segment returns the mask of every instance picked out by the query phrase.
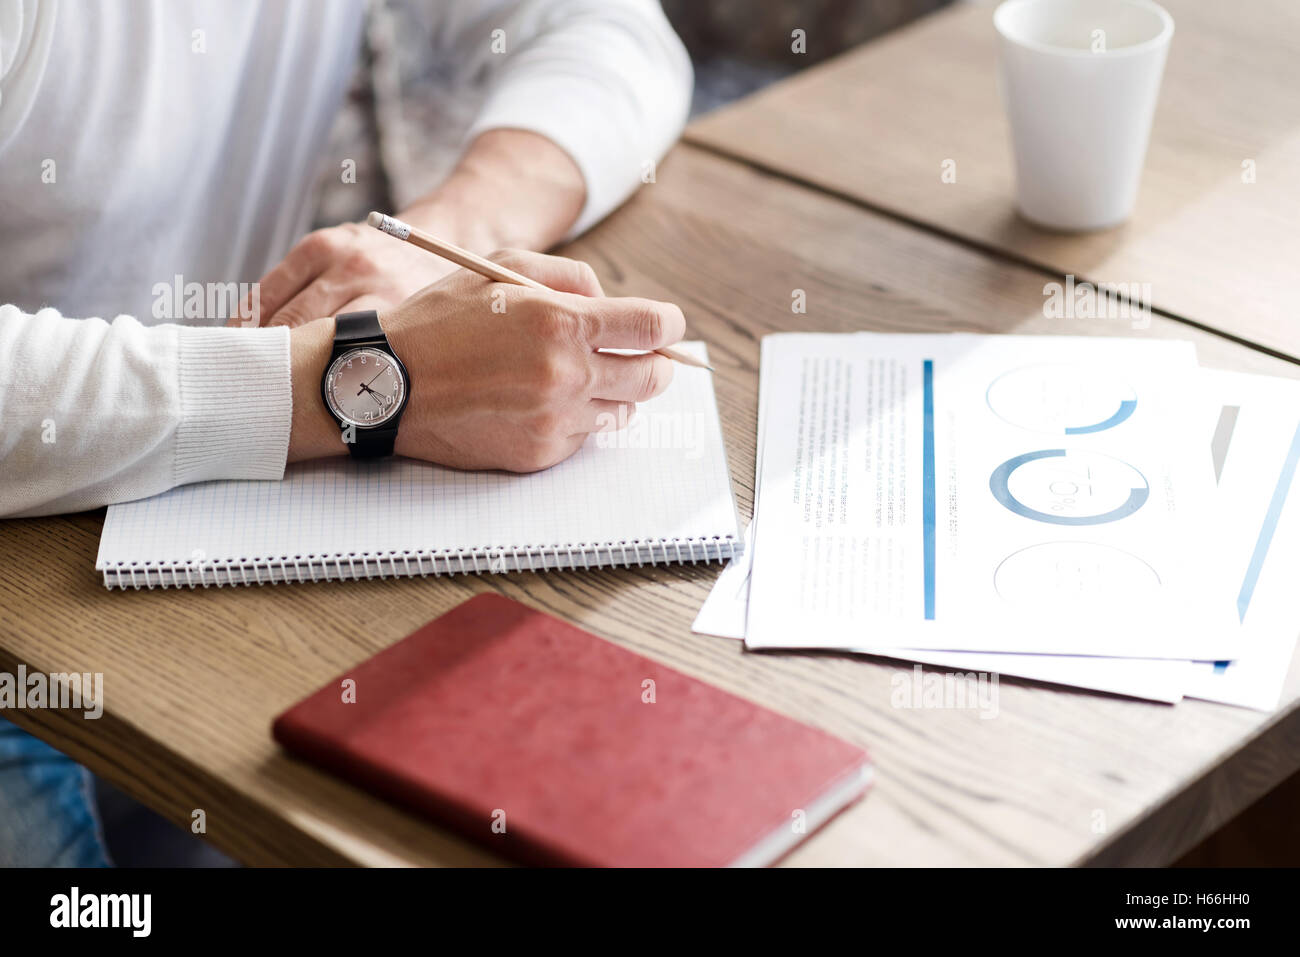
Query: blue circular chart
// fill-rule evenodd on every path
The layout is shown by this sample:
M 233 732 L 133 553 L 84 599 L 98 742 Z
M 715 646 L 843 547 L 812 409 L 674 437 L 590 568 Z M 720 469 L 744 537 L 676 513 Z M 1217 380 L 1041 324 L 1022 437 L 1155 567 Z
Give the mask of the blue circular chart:
M 1024 453 L 1001 464 L 990 476 L 990 489 L 995 498 L 1012 512 L 1038 522 L 1071 526 L 1099 525 L 1120 520 L 1139 510 L 1149 498 L 1149 484 L 1136 468 L 1116 458 L 1087 450 L 1048 449 Z
M 1119 425 L 1132 416 L 1137 407 L 1137 395 L 1130 384 L 1103 369 L 1080 364 L 1060 363 L 1044 363 L 1013 369 L 996 378 L 986 391 L 986 401 L 992 412 L 1009 424 L 1036 432 L 1057 435 L 1079 435 L 1105 431 Z

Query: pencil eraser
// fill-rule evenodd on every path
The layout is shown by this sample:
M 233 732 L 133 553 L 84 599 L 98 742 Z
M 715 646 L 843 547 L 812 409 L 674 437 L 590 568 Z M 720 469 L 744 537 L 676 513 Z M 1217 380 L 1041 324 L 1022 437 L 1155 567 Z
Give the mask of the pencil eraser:
M 367 217 L 367 223 L 371 226 L 402 240 L 406 240 L 410 236 L 411 227 L 402 221 L 372 210 Z

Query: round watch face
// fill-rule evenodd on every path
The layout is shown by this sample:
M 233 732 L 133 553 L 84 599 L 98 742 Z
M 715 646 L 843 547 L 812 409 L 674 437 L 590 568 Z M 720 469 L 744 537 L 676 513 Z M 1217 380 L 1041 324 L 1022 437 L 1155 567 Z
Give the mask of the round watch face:
M 391 355 L 376 348 L 363 347 L 347 351 L 334 360 L 327 371 L 323 390 L 325 398 L 333 414 L 343 421 L 362 428 L 378 427 L 393 420 L 403 407 L 406 396 L 406 379 L 404 371 Z

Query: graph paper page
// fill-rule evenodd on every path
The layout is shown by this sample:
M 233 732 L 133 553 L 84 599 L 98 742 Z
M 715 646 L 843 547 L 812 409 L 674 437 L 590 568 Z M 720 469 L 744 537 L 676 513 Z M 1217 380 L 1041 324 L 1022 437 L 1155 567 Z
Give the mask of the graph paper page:
M 573 458 L 542 472 L 526 475 L 497 472 L 462 472 L 401 458 L 374 464 L 340 458 L 290 466 L 283 481 L 217 481 L 182 487 L 148 499 L 110 507 L 104 526 L 96 568 L 124 565 L 308 560 L 311 556 L 371 556 L 434 550 L 488 554 L 512 550 L 541 551 L 675 539 L 736 538 L 738 527 L 711 378 L 707 370 L 678 366 L 668 391 L 641 406 L 626 430 L 591 436 Z M 707 356 L 702 342 L 684 344 L 696 356 Z

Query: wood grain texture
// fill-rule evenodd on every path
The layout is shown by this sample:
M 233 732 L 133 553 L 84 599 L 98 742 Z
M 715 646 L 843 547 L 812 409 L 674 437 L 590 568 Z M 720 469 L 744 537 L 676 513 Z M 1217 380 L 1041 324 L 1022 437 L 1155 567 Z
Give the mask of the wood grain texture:
M 493 856 L 284 756 L 268 736 L 272 717 L 318 687 L 476 592 L 492 589 L 568 620 L 654 659 L 861 744 L 871 751 L 878 765 L 874 792 L 791 855 L 790 865 L 1166 863 L 1300 766 L 1300 669 L 1292 669 L 1284 709 L 1272 716 L 1191 701 L 1169 707 L 1008 679 L 1001 683 L 998 718 L 982 721 L 974 711 L 897 709 L 890 705 L 891 678 L 910 665 L 841 654 L 748 654 L 734 641 L 690 634 L 689 625 L 717 574 L 717 565 L 168 591 L 106 592 L 93 569 L 102 512 L 67 517 L 9 521 L 0 527 L 0 669 L 101 671 L 105 676 L 106 716 L 97 722 L 54 711 L 30 711 L 15 718 L 184 827 L 202 807 L 211 842 L 249 864 L 496 864 Z M 1116 322 L 1044 319 L 1042 276 L 690 147 L 678 147 L 634 201 L 570 249 L 593 264 L 607 291 L 675 299 L 685 310 L 691 335 L 709 343 L 735 489 L 744 515 L 752 504 L 759 338 L 779 330 L 971 331 L 1172 336 L 1195 339 L 1205 364 L 1297 377 L 1300 367 L 1157 316 L 1144 332 Z M 807 292 L 808 314 L 791 312 L 793 289 Z
M 686 140 L 781 173 L 1054 273 L 1099 282 L 1148 284 L 1156 308 L 1295 357 L 1300 356 L 1300 318 L 1293 290 L 1300 247 L 1300 6 L 1289 0 L 1242 0 L 1234 3 L 1164 0 L 1176 23 L 1138 201 L 1132 220 L 1115 229 L 1083 234 L 1054 233 L 1035 227 L 1016 215 L 1009 133 L 996 86 L 997 41 L 990 4 L 959 4 L 700 119 L 687 129 Z M 956 183 L 940 181 L 944 160 L 955 161 Z M 1255 163 L 1256 182 L 1243 183 L 1243 161 Z

